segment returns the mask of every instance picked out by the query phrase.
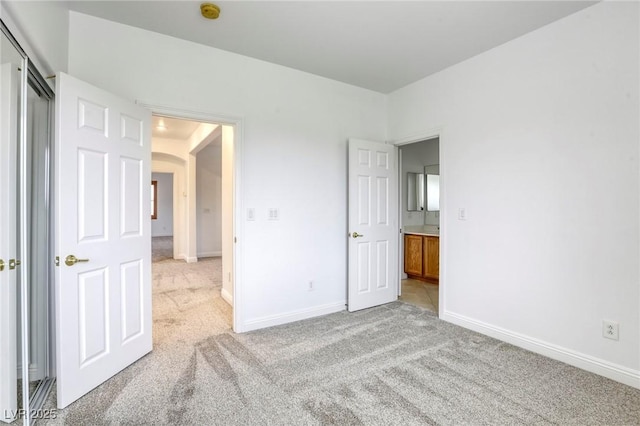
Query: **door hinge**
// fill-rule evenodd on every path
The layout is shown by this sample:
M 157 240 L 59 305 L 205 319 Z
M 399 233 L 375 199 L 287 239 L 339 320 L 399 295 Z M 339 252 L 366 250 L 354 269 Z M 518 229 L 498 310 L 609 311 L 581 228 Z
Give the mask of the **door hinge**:
M 234 237 L 234 243 L 237 243 L 237 237 Z

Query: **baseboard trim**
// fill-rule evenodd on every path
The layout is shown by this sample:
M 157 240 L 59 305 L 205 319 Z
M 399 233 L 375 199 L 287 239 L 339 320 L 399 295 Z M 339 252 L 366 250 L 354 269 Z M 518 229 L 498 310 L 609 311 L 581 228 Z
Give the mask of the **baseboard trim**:
M 197 257 L 199 258 L 214 257 L 220 257 L 222 256 L 222 252 L 220 251 L 214 251 L 210 252 L 207 252 L 197 253 Z
M 227 289 L 223 288 L 221 291 L 221 296 L 227 303 L 233 307 L 233 297 L 231 293 Z
M 443 320 L 500 340 L 582 369 L 605 377 L 632 387 L 640 389 L 640 371 L 635 370 L 600 359 L 540 340 L 463 316 L 446 310 L 439 316 Z
M 29 378 L 35 380 L 41 380 L 44 375 L 43 374 L 42 375 L 38 366 L 33 364 L 29 366 Z M 17 369 L 17 378 L 20 379 L 22 378 L 22 365 L 18 362 Z
M 297 321 L 338 312 L 346 310 L 346 302 L 344 301 L 337 302 L 328 304 L 275 315 L 267 316 L 254 319 L 245 322 L 243 327 L 241 328 L 242 332 L 250 331 Z

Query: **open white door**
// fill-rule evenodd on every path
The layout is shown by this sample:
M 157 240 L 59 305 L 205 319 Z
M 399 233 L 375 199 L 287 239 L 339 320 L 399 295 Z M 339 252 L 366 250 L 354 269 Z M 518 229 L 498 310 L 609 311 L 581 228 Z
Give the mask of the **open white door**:
M 0 340 L 0 420 L 11 423 L 17 415 L 17 282 L 16 267 L 10 267 L 10 259 L 16 259 L 17 253 L 16 215 L 17 197 L 17 174 L 18 155 L 17 157 L 19 104 L 18 90 L 20 86 L 18 66 L 14 64 L 8 63 L 0 65 L 0 181 L 3 185 L 0 189 L 0 261 Z
M 397 299 L 399 281 L 397 264 L 399 231 L 398 224 L 398 197 L 396 148 L 391 145 L 355 139 L 350 139 L 348 151 L 348 224 L 349 228 L 348 269 L 348 311 L 354 311 L 390 302 Z
M 63 73 L 57 75 L 56 104 L 56 252 L 59 257 L 59 265 L 56 269 L 56 324 L 57 408 L 63 408 L 152 350 L 151 276 L 150 167 L 151 160 L 150 137 L 151 112 Z

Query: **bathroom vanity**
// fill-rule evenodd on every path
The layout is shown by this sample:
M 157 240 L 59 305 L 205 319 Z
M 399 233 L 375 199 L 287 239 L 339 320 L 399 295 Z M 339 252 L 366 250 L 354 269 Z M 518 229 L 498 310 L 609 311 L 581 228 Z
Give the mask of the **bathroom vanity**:
M 404 272 L 411 278 L 425 281 L 438 283 L 439 277 L 439 233 L 436 226 L 432 228 L 424 225 L 424 227 L 414 227 L 418 229 L 406 229 L 404 232 Z

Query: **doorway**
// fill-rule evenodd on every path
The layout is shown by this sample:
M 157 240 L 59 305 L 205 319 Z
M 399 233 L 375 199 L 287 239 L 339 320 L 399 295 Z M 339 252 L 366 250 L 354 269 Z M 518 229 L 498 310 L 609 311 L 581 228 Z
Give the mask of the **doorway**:
M 173 173 L 166 173 L 152 172 L 151 180 L 152 216 L 151 226 L 152 248 L 152 262 L 157 262 L 168 259 L 174 259 L 173 228 L 174 208 Z
M 436 136 L 408 142 L 399 146 L 400 217 L 402 226 L 402 232 L 400 256 L 401 280 L 399 295 L 400 300 L 424 308 L 437 314 L 439 313 L 440 289 L 440 210 L 439 201 L 441 196 L 439 186 L 440 164 L 440 137 Z
M 166 256 L 172 249 L 171 259 L 191 263 L 207 263 L 211 274 L 215 274 L 215 284 L 220 286 L 218 293 L 232 308 L 234 301 L 234 181 L 235 162 L 237 155 L 234 126 L 209 117 L 205 119 L 174 111 L 157 112 L 154 107 L 150 107 L 154 112 L 152 119 L 152 179 L 157 195 L 157 215 L 152 221 L 153 251 L 154 259 L 162 255 Z M 195 268 L 205 273 L 206 264 Z

